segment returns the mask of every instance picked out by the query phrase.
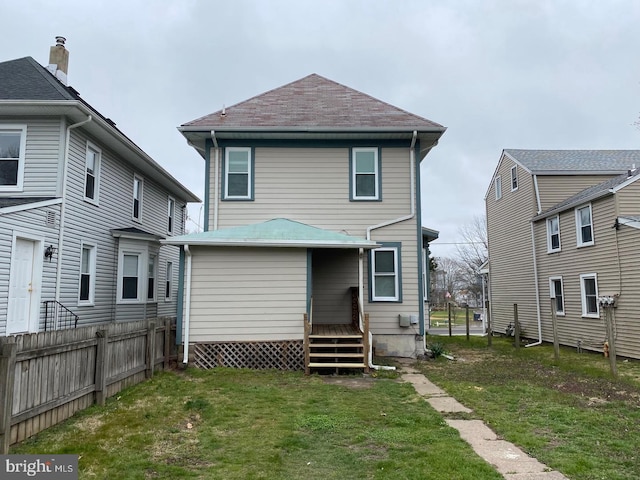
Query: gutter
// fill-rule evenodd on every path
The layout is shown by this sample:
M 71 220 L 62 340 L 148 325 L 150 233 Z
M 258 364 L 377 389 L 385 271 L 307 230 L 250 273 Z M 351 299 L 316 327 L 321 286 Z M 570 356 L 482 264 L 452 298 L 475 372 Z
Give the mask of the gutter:
M 189 339 L 190 317 L 191 282 L 191 278 L 192 256 L 188 244 L 185 244 L 183 248 L 185 253 L 186 265 L 186 287 L 185 289 L 186 301 L 184 323 L 183 355 L 183 364 L 187 366 L 189 355 Z
M 68 171 L 70 135 L 71 130 L 79 127 L 92 121 L 92 115 L 88 115 L 88 117 L 84 120 L 68 126 L 66 130 L 66 134 L 63 167 L 63 171 L 62 200 L 60 210 L 60 223 L 58 244 L 57 267 L 55 289 L 55 301 L 60 302 L 63 249 L 65 228 L 66 201 L 67 191 Z M 56 324 L 57 322 L 57 313 L 56 315 Z

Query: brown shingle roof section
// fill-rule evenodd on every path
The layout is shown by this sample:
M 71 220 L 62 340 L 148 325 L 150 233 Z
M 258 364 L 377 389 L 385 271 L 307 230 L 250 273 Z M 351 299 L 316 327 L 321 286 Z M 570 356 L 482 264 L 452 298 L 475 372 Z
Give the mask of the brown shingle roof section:
M 221 110 L 184 124 L 182 127 L 201 127 L 221 130 L 246 128 L 287 129 L 299 127 L 304 128 L 334 129 L 343 128 L 388 128 L 414 130 L 444 129 L 441 125 L 403 110 L 316 74 L 312 74 L 301 79 L 267 92 L 225 109 L 224 116 Z

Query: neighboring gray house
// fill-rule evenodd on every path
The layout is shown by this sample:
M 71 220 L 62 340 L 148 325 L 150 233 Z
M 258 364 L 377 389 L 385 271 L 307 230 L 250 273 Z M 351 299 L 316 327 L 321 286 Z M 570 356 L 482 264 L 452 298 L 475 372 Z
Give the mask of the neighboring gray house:
M 503 330 L 513 319 L 513 305 L 518 303 L 518 316 L 527 337 L 543 341 L 553 341 L 551 306 L 556 313 L 560 343 L 600 351 L 607 336 L 603 316 L 598 304 L 598 296 L 617 295 L 617 307 L 615 311 L 617 354 L 640 359 L 640 325 L 637 321 L 640 311 L 640 265 L 637 259 L 640 252 L 640 177 L 636 168 L 640 163 L 640 150 L 504 150 L 485 197 L 488 229 L 491 321 L 495 331 Z
M 68 54 L 61 37 L 52 49 L 49 68 L 42 67 L 31 56 L 0 63 L 0 336 L 74 326 L 77 314 L 81 325 L 117 320 L 176 315 L 178 268 L 178 248 L 170 246 L 160 246 L 159 240 L 184 233 L 185 203 L 200 201 L 120 131 L 110 119 L 104 117 L 83 100 L 73 88 L 66 86 Z
M 444 132 L 445 127 L 314 74 L 180 126 L 180 131 L 205 160 L 205 232 L 168 239 L 162 243 L 183 246 L 185 303 L 179 322 L 187 362 L 190 345 L 198 364 L 294 368 L 369 368 L 371 339 L 376 354 L 411 356 L 424 352 L 424 238 L 431 238 L 422 230 L 420 218 L 420 164 Z

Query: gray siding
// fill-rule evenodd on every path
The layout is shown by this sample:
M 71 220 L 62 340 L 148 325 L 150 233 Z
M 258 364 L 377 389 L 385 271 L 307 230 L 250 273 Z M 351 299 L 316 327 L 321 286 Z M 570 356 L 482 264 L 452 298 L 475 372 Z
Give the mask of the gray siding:
M 302 339 L 304 335 L 303 315 L 306 311 L 307 249 L 269 248 L 260 249 L 246 248 L 221 248 L 213 249 L 192 247 L 193 262 L 191 295 L 190 342 L 296 340 Z
M 510 184 L 511 167 L 515 164 L 509 159 L 503 156 L 495 174 L 502 177 L 502 199 L 495 200 L 495 185 L 493 178 L 486 198 L 488 243 L 490 263 L 490 293 L 492 326 L 495 331 L 504 331 L 508 323 L 513 322 L 513 305 L 518 304 L 519 319 L 526 333 L 537 333 L 536 294 L 533 279 L 534 270 L 530 220 L 536 213 L 537 208 L 532 176 L 518 167 L 519 184 L 517 191 L 511 191 Z

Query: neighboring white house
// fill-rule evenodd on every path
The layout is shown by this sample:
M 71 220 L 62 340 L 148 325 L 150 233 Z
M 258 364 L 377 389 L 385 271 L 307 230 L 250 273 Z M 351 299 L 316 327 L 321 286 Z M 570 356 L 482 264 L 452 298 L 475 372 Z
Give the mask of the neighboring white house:
M 329 361 L 340 366 L 363 368 L 367 363 L 368 330 L 363 322 L 367 313 L 374 350 L 379 355 L 416 356 L 424 351 L 425 288 L 423 234 L 420 218 L 420 163 L 445 131 L 445 127 L 314 74 L 180 126 L 181 132 L 205 160 L 205 232 L 168 239 L 162 243 L 183 246 L 185 306 L 179 321 L 184 343 L 194 346 L 197 361 L 204 365 L 261 366 L 254 358 L 265 357 L 263 365 L 277 366 L 276 358 L 287 357 L 291 368 L 308 367 Z M 343 342 L 353 345 L 333 357 L 319 346 Z M 305 317 L 309 336 L 305 337 Z
M 113 122 L 96 111 L 72 88 L 66 85 L 68 57 L 63 38 L 59 37 L 57 45 L 51 48 L 50 64 L 46 69 L 29 56 L 0 63 L 0 336 L 67 327 L 82 325 L 111 321 L 176 315 L 179 253 L 176 247 L 160 245 L 160 239 L 183 234 L 186 203 L 200 201 L 120 131 Z

